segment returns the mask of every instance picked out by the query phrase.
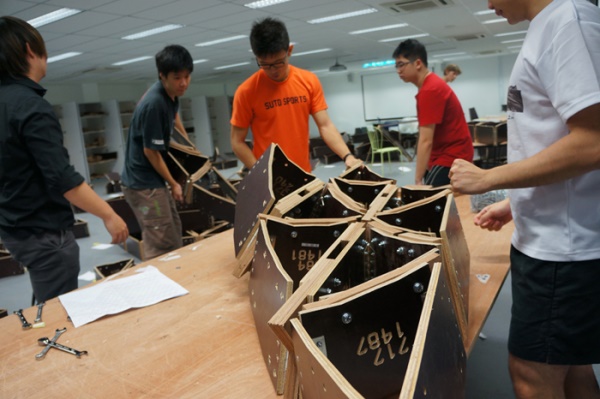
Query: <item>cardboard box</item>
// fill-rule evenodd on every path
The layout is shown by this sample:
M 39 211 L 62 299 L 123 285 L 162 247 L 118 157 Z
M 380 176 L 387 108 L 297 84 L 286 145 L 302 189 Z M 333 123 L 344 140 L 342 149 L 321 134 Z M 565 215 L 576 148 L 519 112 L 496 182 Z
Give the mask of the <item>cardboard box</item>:
M 479 123 L 475 125 L 475 142 L 485 144 L 493 145 L 497 146 L 499 144 L 507 141 L 507 126 L 506 122 L 492 121 L 485 121 Z
M 73 232 L 75 236 L 76 240 L 78 238 L 88 237 L 90 236 L 88 224 L 87 222 L 81 219 L 76 219 L 76 221 L 74 225 L 73 226 Z
M 134 260 L 131 258 L 126 259 L 112 263 L 95 266 L 94 268 L 97 280 L 100 280 L 127 269 L 135 265 Z

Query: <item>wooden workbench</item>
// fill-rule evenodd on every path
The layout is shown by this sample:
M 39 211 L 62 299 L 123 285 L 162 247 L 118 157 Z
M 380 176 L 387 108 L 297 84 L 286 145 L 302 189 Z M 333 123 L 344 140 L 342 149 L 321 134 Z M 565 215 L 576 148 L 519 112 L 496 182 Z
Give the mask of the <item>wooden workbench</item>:
M 23 330 L 17 316 L 11 315 L 0 320 L 0 398 L 11 398 L 273 398 L 277 398 L 263 362 L 248 298 L 248 274 L 239 279 L 232 276 L 235 264 L 232 229 L 205 240 L 185 247 L 178 251 L 182 258 L 165 262 L 149 261 L 123 273 L 127 275 L 138 267 L 148 264 L 158 267 L 164 274 L 188 289 L 190 294 L 147 307 L 109 316 L 77 328 L 67 321 L 67 314 L 58 299 L 49 300 L 43 310 L 44 328 Z M 468 197 L 457 197 L 457 204 L 471 254 L 468 354 L 472 348 L 506 277 L 509 266 L 509 244 L 512 224 L 499 232 L 487 232 L 473 226 Z M 40 361 L 34 356 L 44 348 L 36 344 L 39 337 L 53 337 L 55 329 L 64 327 L 68 329 L 56 342 L 90 353 L 81 358 L 53 349 Z M 27 320 L 33 322 L 38 308 L 34 307 L 23 310 Z M 489 274 L 489 279 L 483 284 L 476 274 Z

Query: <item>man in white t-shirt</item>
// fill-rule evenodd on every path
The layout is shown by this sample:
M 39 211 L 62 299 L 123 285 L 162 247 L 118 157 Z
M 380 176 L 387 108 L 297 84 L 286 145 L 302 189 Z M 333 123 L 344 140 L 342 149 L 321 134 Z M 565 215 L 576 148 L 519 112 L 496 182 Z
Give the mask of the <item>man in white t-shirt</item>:
M 489 0 L 489 7 L 512 24 L 527 20 L 531 23 L 513 70 L 508 89 L 508 164 L 490 170 L 481 170 L 467 162 L 456 160 L 450 171 L 452 188 L 458 192 L 474 194 L 497 189 L 509 189 L 509 199 L 487 207 L 474 217 L 474 223 L 488 230 L 497 230 L 513 219 L 515 224 L 511 252 L 511 265 L 513 304 L 508 346 L 509 352 L 509 367 L 515 393 L 520 398 L 600 398 L 600 391 L 591 365 L 600 361 L 600 254 L 600 9 L 584 0 Z

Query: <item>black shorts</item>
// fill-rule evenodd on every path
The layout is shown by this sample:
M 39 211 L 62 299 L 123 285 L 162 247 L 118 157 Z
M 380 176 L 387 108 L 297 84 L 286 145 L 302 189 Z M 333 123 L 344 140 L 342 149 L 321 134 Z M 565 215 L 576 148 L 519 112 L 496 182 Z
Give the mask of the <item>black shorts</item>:
M 438 165 L 434 165 L 431 169 L 426 171 L 424 178 L 424 185 L 430 185 L 436 187 L 442 186 L 450 184 L 450 180 L 449 176 L 450 168 Z
M 511 247 L 511 269 L 513 306 L 508 345 L 509 353 L 525 360 L 558 365 L 586 365 L 600 362 L 600 284 L 600 260 L 572 262 L 553 262 L 536 260 Z

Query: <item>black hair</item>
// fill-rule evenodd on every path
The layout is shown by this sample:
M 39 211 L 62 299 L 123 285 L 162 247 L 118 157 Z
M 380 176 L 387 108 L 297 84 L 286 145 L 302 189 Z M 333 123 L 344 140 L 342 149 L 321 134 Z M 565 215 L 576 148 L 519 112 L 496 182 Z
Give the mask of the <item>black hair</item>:
M 187 71 L 192 74 L 193 70 L 193 60 L 187 49 L 179 45 L 168 45 L 155 55 L 156 66 L 159 73 L 166 77 L 171 72 L 176 72 Z
M 288 51 L 290 42 L 289 37 L 285 24 L 279 20 L 268 17 L 253 23 L 250 35 L 250 42 L 251 48 L 255 56 L 262 57 L 274 55 L 282 51 Z
M 427 52 L 423 44 L 417 40 L 413 39 L 408 39 L 401 42 L 394 51 L 392 57 L 397 58 L 401 56 L 406 58 L 412 62 L 418 59 L 420 59 L 426 68 L 428 65 L 427 56 Z
M 2 16 L 0 19 L 0 80 L 10 77 L 16 78 L 25 76 L 29 73 L 30 67 L 27 56 L 27 43 L 33 53 L 41 57 L 47 57 L 47 53 L 44 41 L 40 33 L 32 26 L 28 23 L 20 19 L 10 16 Z

